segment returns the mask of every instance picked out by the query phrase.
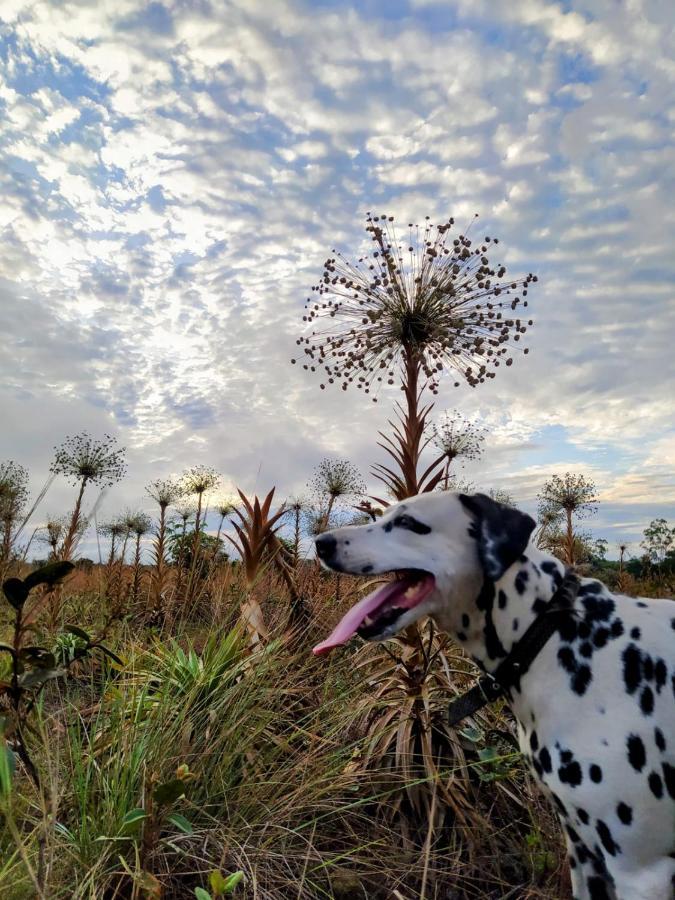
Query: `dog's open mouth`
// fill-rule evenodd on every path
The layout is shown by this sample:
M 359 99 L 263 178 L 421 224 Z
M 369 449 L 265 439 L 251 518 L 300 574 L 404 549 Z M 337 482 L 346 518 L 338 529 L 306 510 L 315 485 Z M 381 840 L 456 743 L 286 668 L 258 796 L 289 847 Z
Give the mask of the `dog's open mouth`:
M 383 639 L 397 632 L 396 623 L 404 613 L 420 604 L 435 589 L 435 579 L 432 574 L 419 570 L 408 570 L 397 573 L 402 577 L 380 586 L 353 606 L 340 621 L 328 638 L 313 648 L 313 654 L 321 654 L 343 644 L 356 634 L 368 640 Z

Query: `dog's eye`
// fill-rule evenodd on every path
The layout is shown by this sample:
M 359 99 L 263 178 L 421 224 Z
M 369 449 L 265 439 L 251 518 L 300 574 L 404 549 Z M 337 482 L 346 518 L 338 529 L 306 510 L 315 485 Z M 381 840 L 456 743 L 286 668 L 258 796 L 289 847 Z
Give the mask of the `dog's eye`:
M 428 526 L 420 522 L 411 516 L 406 514 L 395 517 L 393 521 L 393 526 L 404 528 L 418 534 L 429 534 L 432 529 Z

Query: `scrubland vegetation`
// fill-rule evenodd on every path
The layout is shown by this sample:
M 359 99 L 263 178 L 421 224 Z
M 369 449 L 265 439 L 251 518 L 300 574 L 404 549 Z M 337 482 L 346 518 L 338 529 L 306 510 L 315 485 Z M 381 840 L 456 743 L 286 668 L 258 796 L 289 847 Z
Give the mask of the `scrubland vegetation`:
M 113 438 L 69 437 L 55 451 L 50 476 L 72 479 L 73 507 L 66 515 L 48 516 L 46 490 L 29 498 L 26 472 L 17 462 L 0 463 L 1 575 L 4 586 L 0 617 L 0 896 L 14 898 L 240 897 L 245 898 L 562 898 L 569 890 L 561 839 L 552 812 L 521 766 L 509 713 L 497 706 L 451 730 L 444 720 L 448 701 L 475 678 L 472 663 L 427 622 L 384 645 L 348 645 L 327 659 L 314 659 L 309 650 L 362 591 L 361 580 L 324 573 L 311 557 L 311 537 L 338 523 L 375 519 L 391 501 L 429 490 L 472 489 L 457 476 L 461 458 L 478 459 L 487 436 L 479 424 L 452 412 L 434 419 L 432 402 L 444 373 L 473 388 L 510 363 L 531 320 L 515 318 L 536 276 L 508 282 L 504 267 L 488 262 L 497 240 L 450 239 L 453 222 L 416 229 L 399 242 L 389 216 L 366 221 L 373 252 L 352 265 L 339 255 L 328 258 L 298 342 L 308 371 L 323 369 L 325 382 L 376 396 L 379 384 L 398 383 L 402 390 L 389 430 L 376 439 L 385 458 L 372 464 L 383 489 L 368 497 L 363 477 L 347 460 L 325 459 L 308 478 L 307 495 L 280 501 L 271 486 L 266 496 L 222 495 L 220 473 L 199 463 L 177 478 L 161 471 L 146 490 L 155 515 L 132 508 L 98 525 L 99 559 L 82 558 L 82 537 L 97 525 L 97 491 L 125 477 L 125 453 Z M 578 528 L 579 519 L 596 509 L 595 487 L 585 477 L 569 473 L 542 484 L 537 542 L 625 592 L 666 595 L 673 587 L 675 528 L 657 518 L 646 531 L 642 555 L 622 544 L 617 562 L 606 561 L 607 546 Z M 500 502 L 518 502 L 502 492 L 492 492 Z

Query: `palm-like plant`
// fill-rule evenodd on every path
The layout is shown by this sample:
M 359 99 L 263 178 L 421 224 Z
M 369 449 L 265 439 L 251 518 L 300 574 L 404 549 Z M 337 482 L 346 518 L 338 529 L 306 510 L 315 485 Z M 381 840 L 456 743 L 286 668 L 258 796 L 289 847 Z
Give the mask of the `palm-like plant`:
M 131 586 L 131 598 L 134 603 L 139 601 L 142 576 L 141 571 L 141 539 L 152 530 L 152 522 L 149 516 L 142 512 L 137 512 L 129 522 L 129 529 L 135 538 L 134 553 L 133 572 Z
M 155 480 L 146 486 L 146 493 L 158 504 L 160 512 L 153 548 L 154 566 L 153 589 L 153 604 L 155 612 L 159 610 L 162 600 L 162 594 L 166 579 L 166 547 L 167 525 L 167 511 L 169 507 L 179 500 L 183 492 L 183 488 L 179 481 L 170 478 Z
M 561 476 L 555 475 L 547 481 L 538 497 L 539 505 L 538 511 L 540 522 L 554 523 L 557 517 L 564 517 L 566 531 L 562 547 L 565 562 L 569 565 L 574 565 L 576 561 L 576 552 L 573 517 L 582 518 L 594 514 L 597 510 L 596 488 L 593 482 L 582 475 L 568 472 Z
M 344 391 L 353 385 L 373 397 L 380 385 L 394 384 L 399 371 L 405 400 L 403 405 L 397 404 L 392 437 L 382 434 L 381 445 L 394 461 L 397 470 L 378 463 L 374 471 L 397 500 L 433 489 L 443 476 L 439 469 L 446 456 L 440 455 L 420 474 L 420 458 L 430 439 L 425 430 L 432 405 L 421 402 L 425 389 L 436 395 L 441 373 L 446 369 L 473 387 L 495 377 L 495 371 L 501 364 L 512 365 L 514 349 L 532 321 L 519 318 L 518 307 L 527 307 L 528 288 L 538 279 L 532 273 L 518 281 L 508 281 L 504 264 L 491 265 L 487 255 L 499 241 L 488 237 L 474 248 L 468 235 L 460 234 L 450 242 L 453 219 L 435 226 L 427 220 L 423 228 L 410 225 L 407 241 L 398 240 L 392 217 L 367 215 L 366 227 L 373 249 L 353 263 L 337 252 L 326 260 L 321 280 L 313 289 L 318 296 L 308 299 L 304 319 L 311 331 L 297 341 L 307 358 L 303 368 L 313 371 L 321 367 L 327 376 L 321 387 L 338 382 Z
M 107 487 L 121 480 L 126 472 L 126 464 L 124 458 L 125 448 L 117 446 L 116 438 L 105 434 L 103 440 L 97 440 L 84 432 L 66 439 L 60 446 L 55 448 L 55 457 L 50 469 L 53 474 L 62 474 L 80 488 L 77 497 L 60 553 L 62 560 L 69 560 L 73 552 L 77 534 L 82 524 L 82 502 L 86 486 L 90 484 L 97 484 L 102 487 Z

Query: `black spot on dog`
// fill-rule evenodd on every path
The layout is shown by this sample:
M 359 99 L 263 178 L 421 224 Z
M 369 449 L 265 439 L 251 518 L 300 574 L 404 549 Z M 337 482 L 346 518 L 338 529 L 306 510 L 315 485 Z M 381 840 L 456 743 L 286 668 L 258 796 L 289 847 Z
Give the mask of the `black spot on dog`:
M 457 631 L 457 636 L 458 640 L 462 642 L 466 642 L 467 640 L 467 636 L 463 631 L 459 631 L 458 633 Z
M 611 900 L 610 896 L 607 889 L 607 884 L 604 878 L 596 876 L 592 876 L 587 879 L 587 884 L 590 900 Z
M 648 606 L 648 604 L 642 601 L 638 601 L 636 604 L 638 608 L 647 608 Z
M 641 631 L 639 627 L 633 627 L 630 632 L 630 637 L 634 640 L 640 640 L 641 636 Z
M 374 566 L 369 564 L 362 567 L 361 572 L 363 574 L 368 574 L 373 571 Z
M 576 787 L 582 783 L 583 777 L 581 767 L 578 762 L 574 761 L 566 765 L 560 766 L 558 770 L 558 777 L 562 783 L 568 784 L 572 787 Z
M 597 820 L 596 825 L 596 830 L 604 848 L 611 856 L 615 856 L 617 853 L 621 853 L 621 850 L 614 840 L 610 830 L 604 821 L 600 820 Z
M 593 653 L 593 646 L 588 642 L 584 642 L 580 645 L 579 650 L 580 654 L 585 658 L 590 658 Z
M 542 571 L 549 575 L 552 580 L 554 588 L 557 589 L 562 584 L 563 578 L 559 570 L 558 565 L 552 561 L 547 560 L 541 564 Z
M 648 778 L 649 787 L 653 794 L 657 799 L 661 799 L 663 795 L 663 782 L 660 775 L 656 772 L 652 771 Z
M 646 762 L 646 753 L 644 745 L 639 735 L 631 734 L 627 739 L 628 759 L 630 764 L 636 771 L 641 772 Z
M 671 799 L 675 800 L 675 767 L 665 762 L 662 765 L 663 774 L 666 788 Z
M 389 533 L 392 531 L 393 527 L 393 523 L 394 522 L 390 521 L 386 523 L 386 524 L 382 526 L 384 531 L 384 532 Z
M 666 748 L 666 743 L 664 735 L 660 728 L 656 727 L 654 733 L 654 737 L 656 745 L 659 751 L 664 752 Z
M 591 780 L 595 783 L 600 783 L 602 780 L 602 771 L 600 766 L 596 764 L 592 764 L 589 769 L 589 773 Z
M 467 629 L 470 625 L 470 618 L 468 614 L 464 613 L 461 620 L 462 622 L 462 626 Z
M 641 682 L 642 676 L 641 657 L 641 653 L 638 647 L 633 644 L 629 644 L 624 651 L 622 655 L 623 667 L 623 677 L 626 690 L 628 694 L 633 694 Z
M 592 637 L 593 645 L 596 649 L 600 649 L 605 646 L 611 633 L 607 628 L 601 627 L 595 630 Z M 592 654 L 592 647 L 591 652 Z
M 632 822 L 633 815 L 632 808 L 623 802 L 619 802 L 616 809 L 616 812 L 619 819 L 624 825 L 629 826 Z
M 494 660 L 508 655 L 500 640 L 493 621 L 493 612 L 495 597 L 495 585 L 491 580 L 485 579 L 481 590 L 476 602 L 477 608 L 485 613 L 484 638 L 485 646 L 489 659 Z
M 512 625 L 512 629 L 514 632 L 519 630 L 519 622 L 518 618 L 514 618 L 513 621 Z
M 645 686 L 640 697 L 640 707 L 644 715 L 652 715 L 654 708 L 654 694 L 649 686 Z
M 516 576 L 514 583 L 517 592 L 521 595 L 525 592 L 528 580 L 529 580 L 529 573 L 525 570 L 520 570 Z
M 667 680 L 667 668 L 663 659 L 659 658 L 656 662 L 654 669 L 654 676 L 657 693 L 660 693 Z
M 604 586 L 600 582 L 596 581 L 591 582 L 583 585 L 579 588 L 579 592 L 580 596 L 583 596 L 591 594 L 601 594 L 604 590 Z
M 533 730 L 530 735 L 529 741 L 530 747 L 533 752 L 537 751 L 539 746 L 538 737 L 536 731 Z
M 543 747 L 539 754 L 539 760 L 542 768 L 544 772 L 548 773 L 552 773 L 552 763 L 549 751 L 546 747 Z
M 549 603 L 543 599 L 538 597 L 535 600 L 531 608 L 533 612 L 537 615 L 542 615 L 547 611 Z
M 498 593 L 498 605 L 499 609 L 504 609 L 507 604 L 507 595 L 501 588 Z
M 674 631 L 675 630 L 675 617 L 671 619 L 671 627 Z
M 577 832 L 570 825 L 566 825 L 565 829 L 572 843 L 576 844 L 582 842 Z
M 577 808 L 577 814 L 580 821 L 586 826 L 589 822 L 589 816 L 585 809 L 581 808 Z

